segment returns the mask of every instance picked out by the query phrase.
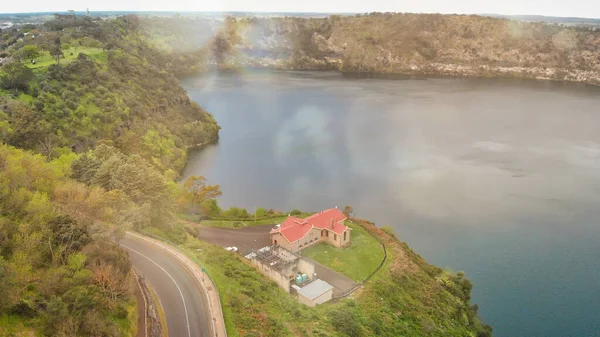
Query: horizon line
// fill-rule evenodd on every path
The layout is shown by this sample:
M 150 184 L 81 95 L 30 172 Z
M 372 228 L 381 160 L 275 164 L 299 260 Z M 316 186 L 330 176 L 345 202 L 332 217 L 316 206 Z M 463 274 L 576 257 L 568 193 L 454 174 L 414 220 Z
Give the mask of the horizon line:
M 465 13 L 417 12 L 385 11 L 353 12 L 343 12 L 293 11 L 267 11 L 245 10 L 228 10 L 224 11 L 208 10 L 90 10 L 89 13 L 171 13 L 175 14 L 180 13 L 221 13 L 223 14 L 230 13 L 272 14 L 310 14 L 345 15 L 368 14 L 376 13 L 411 14 L 428 14 L 451 15 L 467 15 L 490 16 L 513 17 L 531 17 L 550 18 L 573 19 L 600 20 L 600 17 L 566 16 L 558 16 L 538 14 L 511 14 L 489 13 Z M 7 15 L 21 15 L 44 14 L 57 14 L 70 13 L 70 10 L 63 10 L 61 11 L 37 11 L 15 12 L 0 12 L 0 16 Z M 87 10 L 74 10 L 73 13 L 87 13 Z

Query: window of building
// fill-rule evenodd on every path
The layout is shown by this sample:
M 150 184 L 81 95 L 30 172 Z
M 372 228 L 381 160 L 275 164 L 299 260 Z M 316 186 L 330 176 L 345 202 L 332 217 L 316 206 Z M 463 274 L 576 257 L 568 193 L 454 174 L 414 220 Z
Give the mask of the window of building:
M 326 236 L 329 237 L 329 231 L 326 231 Z
M 346 241 L 347 236 L 347 232 L 344 232 L 344 236 L 343 240 Z
M 337 236 L 338 235 L 334 234 L 334 241 L 337 241 Z

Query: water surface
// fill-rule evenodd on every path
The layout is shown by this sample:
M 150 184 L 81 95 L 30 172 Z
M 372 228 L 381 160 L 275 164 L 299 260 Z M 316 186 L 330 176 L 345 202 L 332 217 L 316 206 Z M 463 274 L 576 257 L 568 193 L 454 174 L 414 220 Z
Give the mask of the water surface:
M 473 296 L 485 321 L 493 325 L 496 336 L 600 336 L 600 206 L 600 89 L 581 85 L 526 81 L 461 79 L 392 80 L 377 79 L 350 79 L 336 73 L 288 72 L 246 72 L 248 73 L 191 77 L 182 80 L 192 99 L 212 113 L 222 127 L 219 143 L 191 154 L 184 175 L 202 175 L 222 187 L 221 207 L 242 206 L 252 211 L 257 207 L 290 210 L 294 208 L 313 211 L 334 206 L 353 205 L 357 215 L 383 225 L 392 225 L 402 239 L 430 262 L 452 270 L 464 270 L 474 283 Z

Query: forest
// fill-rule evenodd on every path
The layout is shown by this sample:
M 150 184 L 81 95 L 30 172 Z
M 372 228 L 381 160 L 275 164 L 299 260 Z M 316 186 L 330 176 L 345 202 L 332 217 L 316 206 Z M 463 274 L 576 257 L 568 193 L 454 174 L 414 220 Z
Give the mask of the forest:
M 133 294 L 134 283 L 133 271 L 126 252 L 117 245 L 127 230 L 151 227 L 168 229 L 176 224 L 175 213 L 198 208 L 204 199 L 219 193 L 219 186 L 209 186 L 202 177 L 193 177 L 185 186 L 174 182 L 185 163 L 188 148 L 217 141 L 219 128 L 212 116 L 190 100 L 169 65 L 172 56 L 152 48 L 136 29 L 137 17 L 126 17 L 104 21 L 86 17 L 56 15 L 54 19 L 38 26 L 31 25 L 2 31 L 0 35 L 0 58 L 6 60 L 0 70 L 0 336 L 42 335 L 47 336 L 132 336 L 136 331 L 137 307 Z

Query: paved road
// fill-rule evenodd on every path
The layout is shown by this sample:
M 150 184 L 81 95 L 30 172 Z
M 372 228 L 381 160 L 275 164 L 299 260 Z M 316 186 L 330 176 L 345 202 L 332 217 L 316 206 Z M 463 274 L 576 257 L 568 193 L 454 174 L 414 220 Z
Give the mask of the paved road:
M 138 272 L 151 286 L 158 296 L 164 310 L 169 336 L 174 337 L 211 337 L 210 319 L 207 301 L 197 282 L 175 258 L 151 244 L 125 236 L 120 245 L 128 251 L 133 265 Z
M 263 247 L 272 245 L 269 235 L 270 230 L 274 227 L 274 224 L 271 225 L 266 225 L 254 226 L 237 229 L 206 227 L 201 226 L 199 229 L 199 233 L 198 238 L 204 241 L 225 247 L 232 246 L 238 247 L 242 255 Z

